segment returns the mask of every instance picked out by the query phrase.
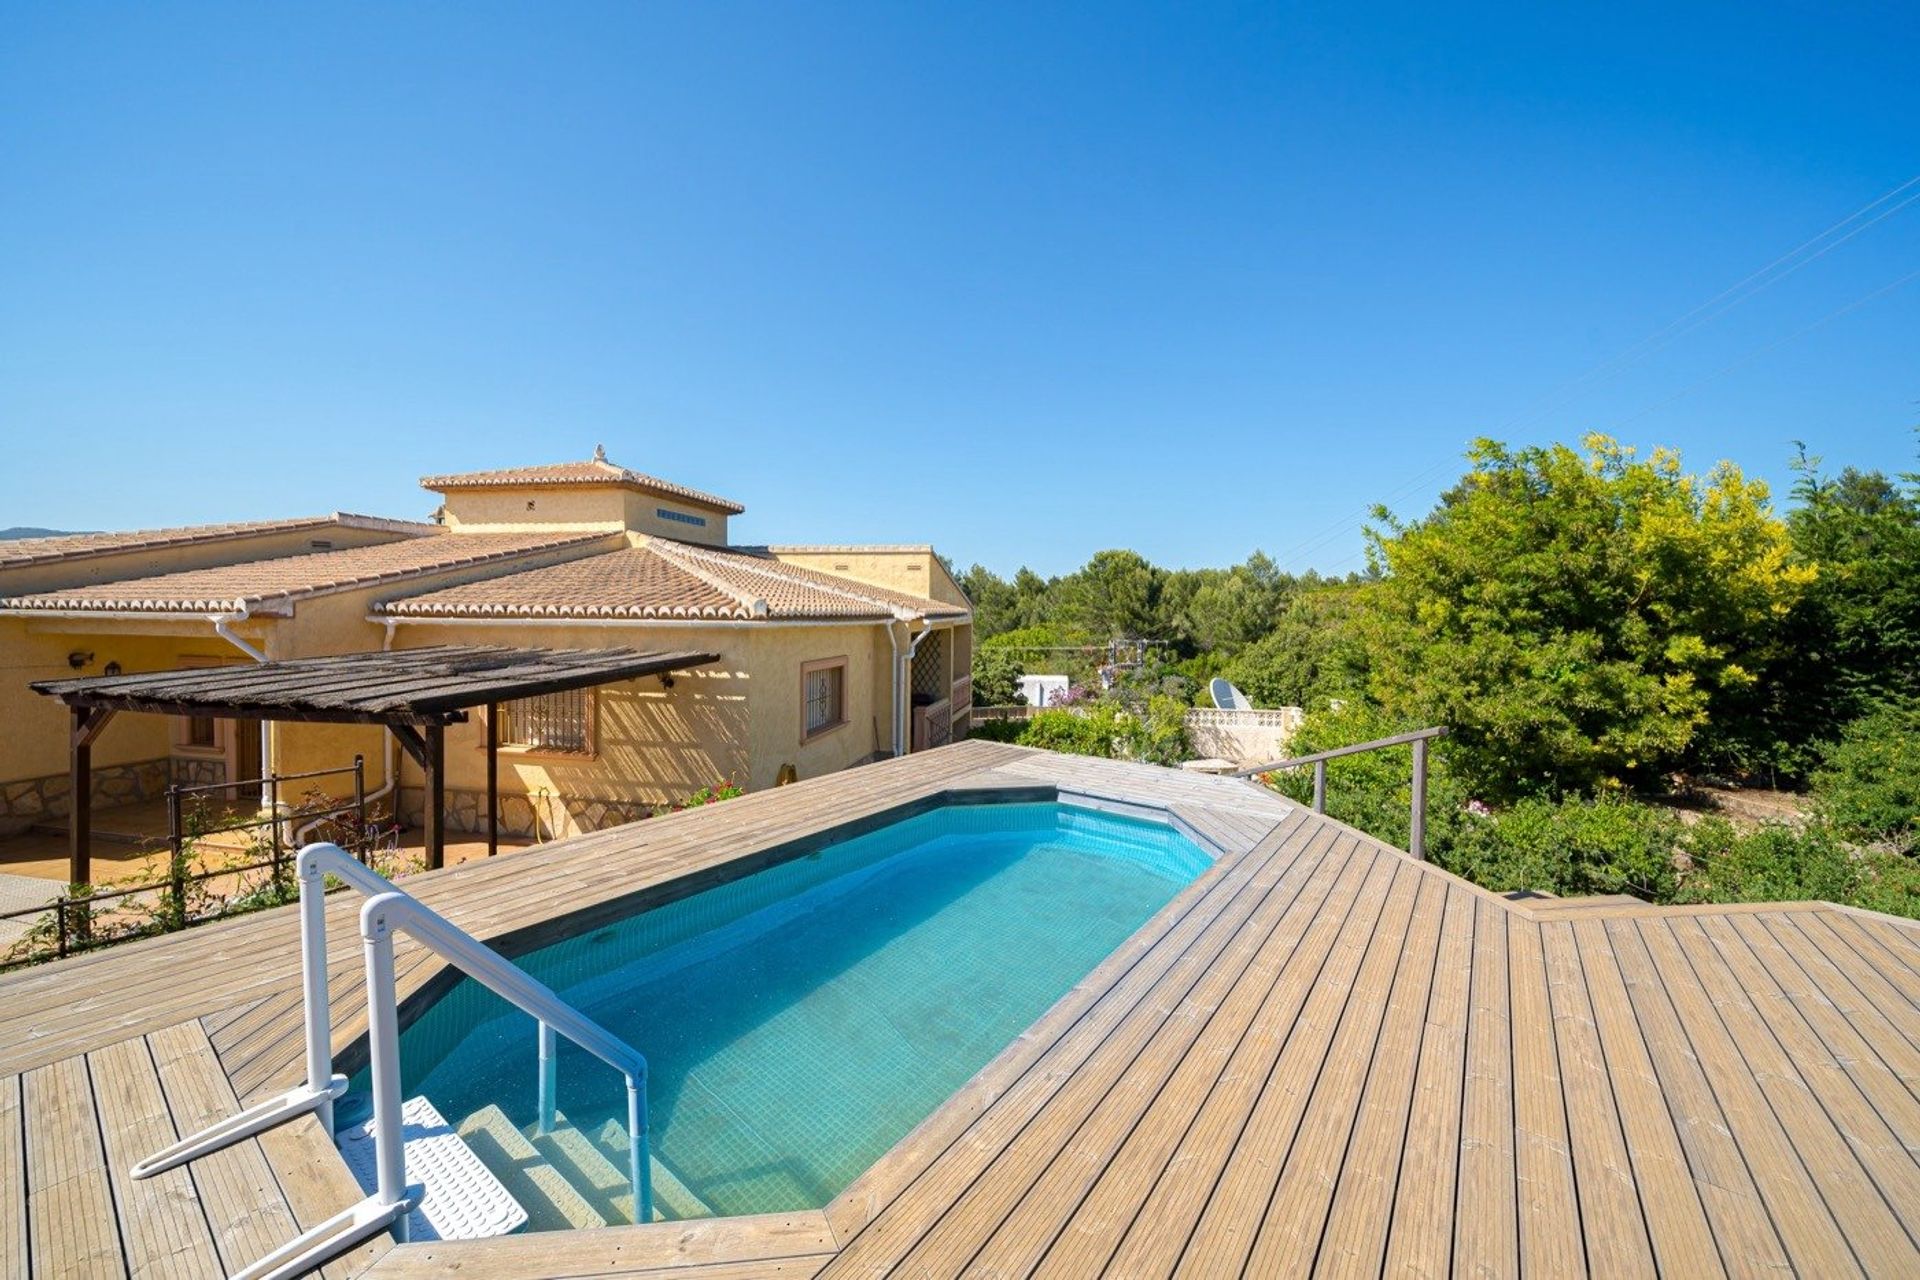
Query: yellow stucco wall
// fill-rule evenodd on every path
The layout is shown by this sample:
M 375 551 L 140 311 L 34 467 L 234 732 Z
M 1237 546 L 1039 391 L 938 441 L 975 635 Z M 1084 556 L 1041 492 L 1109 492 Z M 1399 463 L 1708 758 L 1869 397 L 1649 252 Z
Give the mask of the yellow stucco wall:
M 710 650 L 723 656 L 710 667 L 676 676 L 670 690 L 654 677 L 597 691 L 596 753 L 592 759 L 501 753 L 502 794 L 598 797 L 633 804 L 669 804 L 722 779 L 764 790 L 791 764 L 803 778 L 834 772 L 891 749 L 893 688 L 888 627 L 874 623 L 665 626 L 643 622 L 611 627 L 534 623 L 501 627 L 426 620 L 398 625 L 394 645 L 484 644 Z M 242 658 L 201 619 L 149 620 L 106 618 L 0 618 L 0 782 L 62 774 L 68 766 L 66 709 L 26 689 L 27 681 L 76 674 L 66 660 L 71 651 L 95 655 L 78 674 L 97 674 L 112 660 L 128 673 Z M 464 529 L 597 527 L 696 540 L 700 529 L 654 516 L 660 505 L 705 515 L 708 540 L 725 540 L 725 515 L 609 486 L 577 489 L 458 491 L 449 501 L 449 537 Z M 244 639 L 275 659 L 379 650 L 387 629 L 369 616 L 377 600 L 505 572 L 495 563 L 299 601 L 292 618 L 257 617 L 237 627 Z M 363 755 L 369 790 L 385 783 L 386 732 L 376 727 L 298 723 L 271 727 L 273 767 L 284 774 L 338 768 Z M 787 554 L 782 558 L 877 585 L 958 602 L 965 598 L 923 547 Z M 129 714 L 118 717 L 94 747 L 99 766 L 183 755 L 179 722 L 171 717 Z M 803 742 L 802 664 L 845 657 L 846 723 Z M 108 578 L 303 551 L 308 534 L 227 544 L 152 554 Z M 477 710 L 472 721 L 449 730 L 447 752 L 449 789 L 484 789 L 484 729 Z M 605 541 L 513 562 L 520 569 L 605 551 Z M 326 531 L 337 546 L 394 536 L 371 530 Z M 420 770 L 404 753 L 394 751 L 403 788 L 420 786 Z M 237 735 L 223 724 L 220 754 L 231 764 Z M 351 783 L 341 776 L 324 789 L 344 795 Z
M 966 596 L 929 547 L 848 547 L 844 548 L 775 548 L 774 555 L 783 562 L 844 576 L 862 582 L 966 607 Z
M 695 503 L 637 492 L 615 485 L 544 487 L 532 486 L 453 490 L 444 496 L 446 522 L 450 528 L 477 531 L 594 528 L 621 529 L 708 544 L 724 544 L 728 536 L 727 514 Z M 658 517 L 660 508 L 704 520 L 700 525 Z
M 819 776 L 858 762 L 886 745 L 885 670 L 890 647 L 880 626 L 774 627 L 761 626 L 665 628 L 638 622 L 629 627 L 587 627 L 547 624 L 484 629 L 425 622 L 401 625 L 396 648 L 482 641 L 573 648 L 628 647 L 717 652 L 720 662 L 675 676 L 670 690 L 654 677 L 602 687 L 596 695 L 595 758 L 589 759 L 501 752 L 501 791 L 548 792 L 665 804 L 724 779 L 759 790 L 773 785 L 783 764 L 794 764 L 801 777 Z M 801 663 L 846 656 L 847 723 L 802 743 Z M 484 731 L 479 716 L 448 731 L 448 786 L 471 789 L 484 788 Z M 409 760 L 403 766 L 404 785 L 420 785 L 420 770 Z
M 66 624 L 53 621 L 0 616 L 0 768 L 0 784 L 63 775 L 69 770 L 69 711 L 62 703 L 31 691 L 30 681 L 102 674 L 107 663 L 117 662 L 127 674 L 227 661 L 243 657 L 204 626 L 187 623 L 166 624 L 177 634 L 156 634 L 157 624 L 80 624 L 95 628 L 87 632 L 65 630 Z M 95 741 L 92 754 L 96 769 L 179 756 L 230 762 L 233 745 L 228 726 L 220 726 L 220 744 L 210 752 L 180 746 L 179 721 L 171 717 L 130 713 L 115 716 Z M 71 653 L 92 654 L 91 659 L 77 669 L 68 660 Z

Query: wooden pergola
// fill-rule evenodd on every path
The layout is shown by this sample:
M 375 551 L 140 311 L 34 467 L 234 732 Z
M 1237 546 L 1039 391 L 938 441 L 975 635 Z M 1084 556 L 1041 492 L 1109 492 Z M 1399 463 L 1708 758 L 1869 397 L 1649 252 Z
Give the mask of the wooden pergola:
M 577 650 L 478 646 L 439 646 L 219 667 L 32 682 L 33 690 L 64 702 L 71 710 L 70 880 L 79 884 L 90 880 L 92 744 L 115 714 L 124 711 L 265 721 L 383 725 L 424 771 L 424 837 L 429 868 L 444 863 L 444 742 L 446 726 L 467 721 L 470 708 L 487 707 L 487 798 L 489 854 L 498 848 L 497 703 L 574 690 L 701 666 L 719 660 L 709 652 L 644 652 L 626 648 Z

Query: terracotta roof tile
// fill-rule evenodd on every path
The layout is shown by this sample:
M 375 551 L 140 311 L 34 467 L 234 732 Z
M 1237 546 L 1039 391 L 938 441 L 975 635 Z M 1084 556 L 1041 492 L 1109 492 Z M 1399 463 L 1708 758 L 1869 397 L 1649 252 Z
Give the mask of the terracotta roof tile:
M 466 488 L 541 486 L 614 485 L 693 502 L 736 515 L 743 512 L 745 507 L 733 501 L 629 469 L 597 457 L 585 461 L 421 477 L 421 487 L 436 492 Z
M 534 568 L 382 602 L 377 610 L 391 616 L 489 616 L 605 618 L 751 618 L 750 603 L 681 568 L 647 548 L 626 548 L 546 567 Z
M 817 617 L 822 616 L 892 616 L 897 609 L 915 616 L 965 616 L 966 608 L 869 584 L 824 571 L 788 564 L 753 549 L 709 547 L 655 540 L 662 553 L 695 570 L 717 584 L 766 599 L 771 616 Z
M 654 538 L 639 546 L 381 602 L 377 610 L 395 617 L 478 617 L 790 620 L 809 619 L 885 620 L 901 613 L 916 617 L 959 617 L 965 609 L 787 564 L 747 551 L 699 546 Z
M 440 532 L 436 525 L 342 513 L 319 516 L 126 531 L 94 532 L 0 541 L 0 569 L 94 556 L 236 539 L 255 535 L 335 527 L 380 529 L 424 535 Z
M 585 544 L 615 536 L 602 533 L 443 533 L 388 543 L 280 557 L 90 585 L 0 599 L 0 609 L 152 613 L 231 611 L 243 607 L 256 614 L 287 615 L 298 599 L 409 577 L 414 575 L 514 559 L 531 553 Z

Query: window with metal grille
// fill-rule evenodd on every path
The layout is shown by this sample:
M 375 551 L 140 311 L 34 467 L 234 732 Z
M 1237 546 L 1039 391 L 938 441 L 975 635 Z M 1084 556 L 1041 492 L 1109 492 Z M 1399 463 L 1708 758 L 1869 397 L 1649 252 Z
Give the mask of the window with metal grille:
M 591 690 L 584 689 L 536 696 L 502 703 L 499 708 L 499 743 L 503 746 L 554 753 L 587 755 L 592 753 L 593 707 Z
M 804 737 L 813 737 L 845 722 L 844 688 L 846 663 L 844 658 L 804 664 L 802 671 L 802 686 L 804 713 Z

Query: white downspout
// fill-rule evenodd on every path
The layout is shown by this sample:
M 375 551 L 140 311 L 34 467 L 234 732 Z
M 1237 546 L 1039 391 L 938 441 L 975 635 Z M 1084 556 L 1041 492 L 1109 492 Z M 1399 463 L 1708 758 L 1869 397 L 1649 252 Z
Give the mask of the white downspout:
M 245 600 L 236 602 L 234 611 L 210 615 L 209 619 L 216 634 L 257 663 L 264 663 L 269 660 L 264 653 L 232 630 L 232 624 L 248 621 L 251 611 Z M 263 719 L 260 723 L 260 775 L 263 787 L 262 802 L 266 801 L 265 781 L 272 773 L 271 721 Z
M 910 744 L 910 733 L 908 715 L 908 668 L 920 644 L 932 630 L 932 624 L 907 611 L 896 612 L 896 620 L 909 626 L 915 619 L 923 622 L 922 630 L 911 638 L 903 654 L 901 650 L 899 637 L 892 623 L 887 626 L 894 653 L 893 688 L 893 715 L 892 754 L 896 757 L 905 755 Z

